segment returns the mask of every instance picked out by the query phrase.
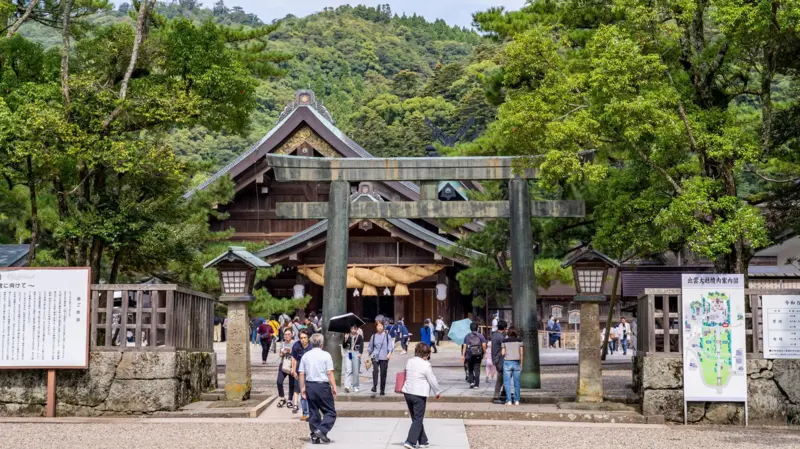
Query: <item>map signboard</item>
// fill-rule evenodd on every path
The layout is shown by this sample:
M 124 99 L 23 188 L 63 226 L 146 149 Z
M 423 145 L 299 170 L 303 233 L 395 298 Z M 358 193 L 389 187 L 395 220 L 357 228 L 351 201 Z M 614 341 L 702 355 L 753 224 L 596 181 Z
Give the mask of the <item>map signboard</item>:
M 700 274 L 682 274 L 682 327 L 683 347 L 684 401 L 711 401 L 746 402 L 747 396 L 744 275 Z
M 88 349 L 90 270 L 86 268 L 13 268 L 0 270 L 0 368 L 34 368 L 41 369 L 84 368 L 88 367 Z
M 762 327 L 763 347 L 763 354 L 765 359 L 800 359 L 800 296 L 776 295 L 763 295 L 762 300 L 762 313 L 763 323 Z

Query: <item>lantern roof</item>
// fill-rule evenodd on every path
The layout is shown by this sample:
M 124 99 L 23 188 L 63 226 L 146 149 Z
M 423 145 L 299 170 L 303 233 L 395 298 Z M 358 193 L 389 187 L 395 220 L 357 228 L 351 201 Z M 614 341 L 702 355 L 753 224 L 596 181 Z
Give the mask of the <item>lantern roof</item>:
M 247 251 L 245 247 L 237 246 L 230 246 L 227 251 L 217 257 L 205 265 L 204 268 L 208 268 L 213 267 L 222 262 L 229 262 L 240 261 L 252 268 L 266 268 L 271 266 L 271 265 L 248 251 Z
M 619 263 L 602 253 L 595 250 L 590 246 L 583 250 L 575 253 L 567 259 L 561 264 L 561 268 L 568 268 L 579 262 L 599 262 L 608 266 L 609 268 L 614 267 L 619 267 Z

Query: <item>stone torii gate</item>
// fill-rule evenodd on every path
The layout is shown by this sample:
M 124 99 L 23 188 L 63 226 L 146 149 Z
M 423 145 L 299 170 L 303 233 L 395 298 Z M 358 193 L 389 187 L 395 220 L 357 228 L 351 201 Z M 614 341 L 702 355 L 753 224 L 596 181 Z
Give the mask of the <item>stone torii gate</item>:
M 526 354 L 521 377 L 521 386 L 527 388 L 541 388 L 538 340 L 538 326 L 534 269 L 534 250 L 530 217 L 585 217 L 584 201 L 531 201 L 528 180 L 537 178 L 538 170 L 532 168 L 515 170 L 514 166 L 520 157 L 390 158 L 318 158 L 277 155 L 265 155 L 279 182 L 313 181 L 330 183 L 329 203 L 277 203 L 276 214 L 281 219 L 328 219 L 323 298 L 323 315 L 328 318 L 346 313 L 346 287 L 349 220 L 354 219 L 385 219 L 488 218 L 510 218 L 512 273 L 512 293 L 515 324 L 521 331 Z M 438 182 L 446 179 L 469 180 L 507 180 L 509 184 L 509 201 L 485 201 L 447 202 L 439 201 L 436 188 Z M 365 182 L 416 181 L 421 183 L 421 200 L 416 202 L 350 202 L 350 182 Z M 336 374 L 341 371 L 341 353 L 338 349 L 343 336 L 328 334 L 325 345 L 334 360 Z M 327 331 L 327 323 L 323 323 L 323 329 Z

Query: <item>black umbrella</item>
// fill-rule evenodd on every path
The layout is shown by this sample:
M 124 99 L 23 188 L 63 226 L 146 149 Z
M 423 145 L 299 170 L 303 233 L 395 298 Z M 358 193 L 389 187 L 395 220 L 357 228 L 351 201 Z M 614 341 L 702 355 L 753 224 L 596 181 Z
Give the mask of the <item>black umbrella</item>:
M 329 321 L 327 332 L 334 332 L 349 333 L 352 326 L 360 327 L 364 325 L 364 321 L 352 313 L 346 313 L 348 314 L 332 317 Z

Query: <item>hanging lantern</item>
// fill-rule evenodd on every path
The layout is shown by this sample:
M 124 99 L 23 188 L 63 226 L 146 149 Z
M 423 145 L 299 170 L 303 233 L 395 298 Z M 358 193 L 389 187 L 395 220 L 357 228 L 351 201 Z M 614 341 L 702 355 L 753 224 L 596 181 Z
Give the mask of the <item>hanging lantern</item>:
M 300 284 L 296 284 L 293 288 L 293 298 L 296 299 L 301 299 L 305 297 L 305 289 L 304 285 Z
M 356 288 L 353 293 L 354 298 L 355 297 L 359 297 L 360 295 L 360 293 L 358 289 Z
M 447 297 L 447 285 L 445 284 L 437 284 L 436 287 L 436 298 L 440 301 L 444 301 Z

